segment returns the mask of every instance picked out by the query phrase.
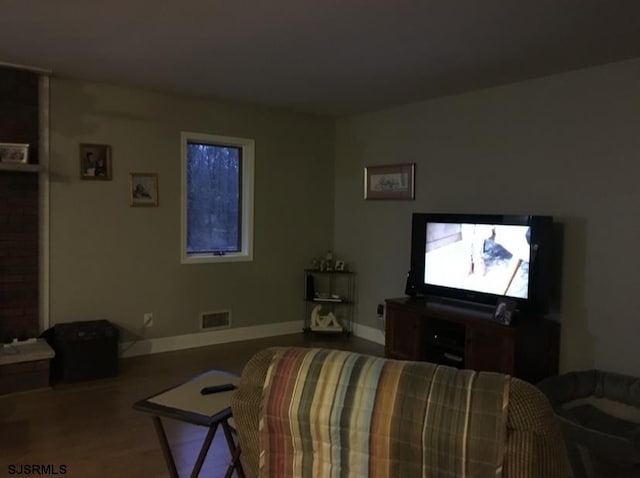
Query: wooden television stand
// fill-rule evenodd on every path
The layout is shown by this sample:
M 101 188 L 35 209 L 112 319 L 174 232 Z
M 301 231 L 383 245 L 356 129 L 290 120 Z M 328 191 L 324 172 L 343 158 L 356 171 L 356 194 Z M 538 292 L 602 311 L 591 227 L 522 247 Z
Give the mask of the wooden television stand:
M 533 316 L 518 316 L 511 326 L 501 325 L 492 319 L 494 307 L 489 306 L 441 301 L 437 299 L 413 298 L 386 299 L 385 352 L 386 358 L 417 361 L 426 361 L 468 369 L 501 372 L 535 383 L 544 378 L 558 373 L 559 342 L 559 324 L 555 321 Z

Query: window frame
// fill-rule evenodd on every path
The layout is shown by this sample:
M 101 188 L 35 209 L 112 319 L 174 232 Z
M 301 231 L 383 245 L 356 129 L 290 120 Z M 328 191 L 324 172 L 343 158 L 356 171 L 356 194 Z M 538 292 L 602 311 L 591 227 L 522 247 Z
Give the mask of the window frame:
M 251 139 L 182 131 L 181 136 L 181 226 L 180 255 L 182 264 L 222 263 L 229 262 L 245 262 L 253 260 L 253 231 L 254 197 L 254 179 L 255 141 Z M 210 253 L 188 253 L 187 248 L 187 146 L 191 142 L 223 147 L 227 146 L 241 149 L 242 174 L 241 181 L 241 238 L 240 251 L 225 253 L 221 255 Z

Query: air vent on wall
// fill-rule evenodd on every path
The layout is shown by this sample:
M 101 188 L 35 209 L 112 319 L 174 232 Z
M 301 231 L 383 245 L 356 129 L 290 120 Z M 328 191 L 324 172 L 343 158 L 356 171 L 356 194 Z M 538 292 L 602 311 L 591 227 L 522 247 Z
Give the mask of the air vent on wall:
M 200 330 L 208 330 L 225 328 L 229 328 L 231 325 L 231 310 L 221 310 L 223 311 L 205 312 L 200 314 Z

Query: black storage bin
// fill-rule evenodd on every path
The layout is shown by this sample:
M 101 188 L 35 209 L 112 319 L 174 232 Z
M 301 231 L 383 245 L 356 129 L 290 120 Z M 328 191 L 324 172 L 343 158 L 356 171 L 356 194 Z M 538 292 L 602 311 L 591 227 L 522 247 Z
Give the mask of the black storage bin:
M 96 320 L 94 321 L 82 321 L 56 325 L 48 338 L 49 343 L 54 349 L 56 354 L 52 366 L 53 378 L 68 382 L 72 382 L 117 376 L 118 369 L 118 330 L 107 320 Z

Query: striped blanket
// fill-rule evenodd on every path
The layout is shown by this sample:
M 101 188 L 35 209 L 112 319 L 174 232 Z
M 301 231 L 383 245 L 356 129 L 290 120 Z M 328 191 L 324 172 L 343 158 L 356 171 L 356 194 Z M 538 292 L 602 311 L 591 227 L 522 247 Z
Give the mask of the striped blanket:
M 288 348 L 278 353 L 270 365 L 264 387 L 260 431 L 260 477 L 401 477 L 501 477 L 505 440 L 509 377 L 499 374 L 458 370 L 433 364 L 387 360 L 348 352 L 322 349 Z

